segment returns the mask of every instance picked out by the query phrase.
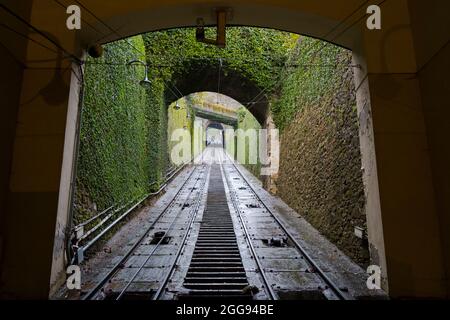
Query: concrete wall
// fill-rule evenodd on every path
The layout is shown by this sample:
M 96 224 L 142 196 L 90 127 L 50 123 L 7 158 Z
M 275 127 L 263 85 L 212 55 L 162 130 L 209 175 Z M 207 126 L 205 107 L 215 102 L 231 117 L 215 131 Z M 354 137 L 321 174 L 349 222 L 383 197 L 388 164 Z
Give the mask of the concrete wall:
M 363 228 L 366 233 L 366 220 L 364 187 L 362 177 L 362 168 L 359 133 L 353 82 L 354 78 L 351 57 L 351 53 L 343 52 L 339 55 L 340 67 L 334 71 L 335 75 L 330 88 L 312 104 L 306 104 L 301 98 L 297 104 L 297 113 L 281 134 L 280 170 L 276 184 L 279 196 L 332 242 L 357 263 L 366 268 L 369 264 L 369 252 L 366 240 L 356 237 L 354 233 L 355 227 Z M 310 73 L 320 73 L 322 69 L 311 69 Z
M 366 82 L 370 91 L 370 100 L 362 98 L 359 104 L 360 119 L 367 119 L 366 114 L 370 115 L 372 124 L 373 132 L 366 141 L 375 145 L 376 164 L 369 162 L 369 172 L 375 165 L 377 175 L 365 175 L 373 191 L 375 176 L 378 184 L 380 213 L 377 212 L 377 201 L 372 201 L 372 205 L 368 208 L 368 225 L 373 227 L 372 231 L 383 229 L 383 239 L 369 233 L 369 241 L 376 245 L 375 257 L 383 257 L 386 265 L 389 292 L 396 297 L 418 296 L 429 297 L 443 297 L 448 296 L 444 263 L 444 257 L 450 250 L 442 246 L 440 224 L 438 217 L 438 201 L 432 174 L 434 170 L 429 149 L 428 133 L 430 129 L 425 120 L 425 107 L 418 75 L 424 62 L 423 57 L 425 51 L 429 59 L 438 52 L 439 47 L 427 45 L 419 40 L 411 27 L 418 28 L 429 38 L 440 37 L 442 43 L 448 41 L 448 31 L 444 37 L 440 30 L 448 28 L 448 20 L 435 18 L 429 10 L 420 10 L 417 2 L 390 1 L 383 9 L 383 32 L 374 32 L 365 34 L 361 50 L 356 47 L 356 58 L 364 55 L 368 72 L 364 77 L 360 74 L 356 76 L 360 94 L 367 89 Z M 414 8 L 429 21 L 426 27 L 415 21 L 410 11 Z M 449 2 L 435 1 L 433 8 L 439 8 L 439 12 L 448 12 Z M 434 86 L 439 79 L 436 74 L 428 79 L 430 86 Z
M 2 115 L 0 118 L 0 154 L 4 155 L 0 159 L 0 226 L 0 263 L 2 263 L 4 242 L 6 230 L 5 229 L 6 223 L 5 218 L 7 194 L 9 189 L 9 180 L 11 165 L 11 157 L 16 125 L 17 112 L 18 108 L 18 99 L 20 92 L 19 88 L 13 84 L 22 82 L 23 68 L 4 47 L 0 47 L 0 60 L 5 61 L 5 68 L 0 74 L 0 96 L 2 100 Z
M 0 235 L 0 298 L 4 296 L 8 297 L 8 290 L 5 286 L 7 268 L 10 264 L 11 252 L 16 245 L 11 241 L 11 233 L 13 230 L 11 226 L 12 218 L 8 213 L 9 196 L 11 191 L 10 184 L 11 169 L 13 155 L 14 141 L 16 131 L 21 89 L 20 84 L 23 80 L 23 74 L 26 67 L 26 60 L 27 40 L 23 37 L 17 39 L 17 35 L 7 28 L 0 27 L 0 59 L 1 63 L 0 82 L 1 112 L 0 121 Z M 0 20 L 6 25 L 16 31 L 26 35 L 27 31 L 25 27 L 16 21 L 10 16 L 3 12 L 0 12 Z M 16 1 L 8 0 L 3 2 L 25 17 L 29 17 L 31 13 L 31 7 L 30 3 L 19 3 Z
M 436 203 L 437 221 L 439 227 L 442 252 L 447 283 L 447 296 L 450 296 L 450 239 L 449 235 L 450 227 L 450 143 L 448 128 L 450 116 L 450 101 L 449 97 L 450 87 L 449 75 L 450 71 L 450 48 L 449 44 L 450 24 L 448 17 L 450 10 L 450 3 L 446 2 L 446 8 L 435 5 L 427 5 L 424 1 L 414 0 L 410 2 L 411 21 L 418 67 L 418 78 L 422 104 L 427 132 L 427 141 L 430 154 L 432 170 L 434 195 Z

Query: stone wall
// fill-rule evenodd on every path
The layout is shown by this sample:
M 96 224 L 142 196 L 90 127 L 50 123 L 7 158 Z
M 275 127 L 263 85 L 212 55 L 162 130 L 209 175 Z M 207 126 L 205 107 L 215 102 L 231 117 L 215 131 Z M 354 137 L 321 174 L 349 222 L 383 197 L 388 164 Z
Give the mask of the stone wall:
M 277 184 L 277 194 L 339 248 L 356 262 L 362 265 L 368 264 L 369 256 L 366 241 L 355 237 L 354 227 L 366 228 L 366 219 L 364 209 L 365 199 L 362 178 L 358 127 L 351 60 L 351 53 L 339 48 L 333 52 L 329 52 L 326 59 L 337 63 L 333 71 L 327 71 L 329 78 L 316 99 L 294 99 L 295 112 L 291 120 L 285 122 L 280 136 L 281 144 L 280 169 Z M 320 79 L 321 75 L 313 74 L 326 72 L 322 69 L 317 68 L 307 71 L 293 71 L 295 78 L 299 82 L 297 90 L 302 86 L 301 81 L 306 81 L 307 77 Z M 322 55 L 315 62 L 324 63 Z M 291 82 L 289 92 L 295 92 Z M 280 100 L 287 93 L 282 90 Z

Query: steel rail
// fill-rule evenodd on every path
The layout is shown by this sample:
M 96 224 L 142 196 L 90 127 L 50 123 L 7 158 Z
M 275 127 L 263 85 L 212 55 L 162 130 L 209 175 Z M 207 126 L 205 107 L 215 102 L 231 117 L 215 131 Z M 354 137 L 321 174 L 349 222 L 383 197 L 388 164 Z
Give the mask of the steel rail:
M 252 185 L 245 176 L 228 154 L 227 155 L 231 163 L 239 174 L 244 180 L 250 189 L 253 193 L 259 200 L 285 233 L 300 252 L 306 259 L 308 263 L 312 266 L 322 279 L 329 287 L 332 290 L 336 297 L 342 300 L 353 300 L 345 294 L 339 287 L 339 286 L 332 281 L 314 260 L 288 230 L 284 224 L 274 213 L 256 191 Z
M 187 183 L 191 178 L 196 170 L 195 166 L 194 168 L 179 188 L 174 196 L 168 204 L 164 208 L 156 218 L 139 238 L 134 244 L 126 253 L 100 281 L 97 284 L 94 288 L 89 291 L 86 295 L 82 297 L 82 300 L 87 300 L 93 298 L 98 292 L 107 282 L 107 281 L 113 277 L 122 266 L 124 262 L 128 260 L 128 259 L 145 238 L 153 227 L 174 203 Z
M 245 237 L 256 263 L 259 270 L 262 278 L 265 285 L 266 290 L 271 300 L 279 300 L 278 295 L 274 291 L 269 283 L 264 270 L 251 240 L 250 235 L 246 226 L 243 220 L 238 204 L 238 200 L 236 196 L 236 192 L 234 188 L 229 180 L 229 176 L 228 176 L 223 168 L 221 163 L 220 166 L 222 173 L 225 178 L 225 182 L 230 192 L 230 196 L 232 204 L 242 226 L 244 231 Z
M 112 228 L 149 197 L 155 196 L 161 193 L 167 186 L 169 181 L 183 169 L 189 162 L 182 165 L 172 171 L 171 175 L 167 178 L 162 186 L 155 192 L 149 193 L 144 196 L 136 203 L 132 207 L 128 208 L 126 212 L 120 216 L 110 224 L 96 236 L 87 244 L 78 248 L 78 253 L 80 250 L 83 252 L 87 251 L 91 246 L 108 232 Z M 77 245 L 83 240 L 87 238 L 100 227 L 108 221 L 113 216 L 133 202 L 133 200 L 126 204 L 116 209 L 105 218 L 98 224 L 88 231 L 77 241 Z M 103 215 L 115 206 L 112 206 L 100 213 L 94 217 L 78 225 L 74 228 L 72 232 L 76 231 L 76 229 L 89 223 Z M 72 260 L 72 263 L 74 263 L 77 256 L 75 255 Z M 155 182 L 149 185 L 155 184 Z
M 115 220 L 104 229 L 90 241 L 84 246 L 82 247 L 83 251 L 87 250 L 105 234 L 118 223 L 137 207 L 144 201 L 148 198 L 148 194 L 140 199 L 133 205 L 129 208 Z M 111 215 L 104 219 L 100 224 L 92 229 L 96 229 L 106 222 L 109 218 L 113 216 L 116 212 L 112 212 Z M 119 211 L 124 208 L 123 207 L 118 210 Z M 91 233 L 90 231 L 87 235 Z
M 183 249 L 185 246 L 187 239 L 189 235 L 192 231 L 192 227 L 196 217 L 197 217 L 199 210 L 200 203 L 203 196 L 205 185 L 208 183 L 203 183 L 200 191 L 199 192 L 199 196 L 197 197 L 195 207 L 191 209 L 192 213 L 191 219 L 187 231 L 184 236 L 181 244 L 176 254 L 173 262 L 169 270 L 166 274 L 158 289 L 154 295 L 152 296 L 152 300 L 159 300 L 163 291 L 166 287 L 169 280 L 178 261 Z M 204 175 L 205 181 L 209 174 L 208 173 Z
M 81 227 L 82 227 L 90 223 L 106 213 L 114 207 L 114 205 L 111 206 L 105 209 L 101 212 L 85 221 L 79 224 L 74 227 L 73 226 L 73 231 L 75 231 Z
M 168 232 L 172 230 L 173 226 L 182 212 L 181 208 L 176 215 L 172 220 L 167 228 L 163 237 L 161 237 L 157 243 L 148 254 L 144 261 L 130 279 L 125 286 L 121 291 L 115 300 L 120 300 L 127 291 L 129 287 L 137 276 L 142 270 L 147 263 L 159 247 L 165 238 L 167 238 Z M 196 188 L 197 184 L 200 179 L 198 176 L 194 185 L 191 189 L 186 199 L 183 203 L 183 205 L 187 203 L 190 199 L 191 195 Z M 190 224 L 186 233 L 189 234 L 190 230 Z M 200 192 L 198 198 L 202 198 Z M 183 242 L 180 247 L 185 243 Z M 195 218 L 195 213 L 194 216 Z

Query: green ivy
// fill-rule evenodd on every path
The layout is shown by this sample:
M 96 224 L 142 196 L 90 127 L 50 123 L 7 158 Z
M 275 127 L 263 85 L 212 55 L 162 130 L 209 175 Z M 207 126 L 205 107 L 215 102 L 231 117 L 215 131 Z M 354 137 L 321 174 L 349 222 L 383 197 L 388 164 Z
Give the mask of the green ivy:
M 79 159 L 78 158 L 76 205 L 75 223 L 79 222 L 91 214 L 94 202 L 99 210 L 103 209 L 115 204 L 119 205 L 141 196 L 149 191 L 149 182 L 155 174 L 152 165 L 150 130 L 153 119 L 153 111 L 145 91 L 138 83 L 144 77 L 144 71 L 142 67 L 129 67 L 125 64 L 132 59 L 145 60 L 145 56 L 131 49 L 130 44 L 145 53 L 142 37 L 138 36 L 106 45 L 103 57 L 95 60 L 89 58 L 86 63 L 85 76 L 85 86 L 82 110 Z
M 259 123 L 249 111 L 246 107 L 242 107 L 237 111 L 238 117 L 238 121 L 237 130 L 242 129 L 240 130 L 246 131 L 250 129 L 254 129 L 258 130 L 261 129 L 261 125 Z M 259 157 L 259 152 L 258 155 L 257 164 L 251 164 L 245 163 L 244 166 L 257 177 L 259 177 L 261 172 L 261 163 Z M 245 141 L 245 159 L 247 159 L 247 163 L 249 158 L 250 144 L 248 138 Z M 258 143 L 259 147 L 259 136 L 257 134 Z
M 126 203 L 156 188 L 164 181 L 166 169 L 169 165 L 169 154 L 168 136 L 176 126 L 187 126 L 192 130 L 193 116 L 190 122 L 180 119 L 173 123 L 168 123 L 168 117 L 175 119 L 165 100 L 167 84 L 176 80 L 176 76 L 186 71 L 194 64 L 216 64 L 219 58 L 223 59 L 224 72 L 237 71 L 262 90 L 270 91 L 277 82 L 277 77 L 296 42 L 296 37 L 286 32 L 246 27 L 229 27 L 227 31 L 227 47 L 223 49 L 197 42 L 195 38 L 195 28 L 176 29 L 150 33 L 106 45 L 104 57 L 95 60 L 89 58 L 86 64 L 85 86 L 76 193 L 76 209 L 75 222 L 80 221 L 93 213 L 94 202 L 99 210 L 110 206 Z M 140 66 L 127 66 L 126 63 L 134 59 L 147 60 L 151 66 L 150 73 L 151 86 L 147 90 L 137 85 L 144 75 L 144 68 Z M 215 37 L 215 28 L 206 28 L 207 37 Z M 243 126 L 259 125 L 253 120 L 244 120 Z M 249 114 L 245 118 L 250 119 L 253 117 Z
M 290 33 L 273 30 L 248 27 L 229 27 L 227 31 L 227 48 L 219 48 L 215 46 L 197 42 L 195 38 L 195 28 L 174 29 L 165 31 L 148 33 L 143 37 L 146 44 L 148 63 L 159 67 L 152 69 L 152 74 L 160 76 L 160 80 L 171 81 L 179 74 L 183 74 L 185 70 L 190 70 L 192 64 L 199 66 L 204 65 L 217 64 L 218 59 L 222 57 L 224 71 L 237 71 L 261 89 L 269 89 L 275 85 L 275 75 L 281 70 L 294 43 Z M 215 35 L 215 28 L 206 28 L 206 36 L 212 39 Z
M 341 79 L 342 75 L 349 66 L 350 55 L 347 50 L 331 44 L 326 44 L 322 41 L 306 37 L 301 37 L 298 41 L 284 68 L 280 77 L 282 79 L 271 98 L 272 105 L 271 109 L 277 129 L 283 130 L 290 122 L 294 117 L 297 112 L 301 111 L 301 106 L 315 105 L 325 97 L 330 96 L 335 92 L 341 83 Z

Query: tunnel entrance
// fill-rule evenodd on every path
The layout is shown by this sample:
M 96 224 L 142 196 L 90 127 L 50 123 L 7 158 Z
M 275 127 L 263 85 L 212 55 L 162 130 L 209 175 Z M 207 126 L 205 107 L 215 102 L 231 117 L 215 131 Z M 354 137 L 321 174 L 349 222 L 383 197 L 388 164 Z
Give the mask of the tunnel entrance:
M 392 286 L 396 292 L 412 291 L 411 287 L 406 288 L 401 284 L 409 282 L 402 278 L 402 270 L 394 260 L 398 258 L 415 266 L 411 276 L 415 279 L 429 267 L 417 260 L 411 252 L 399 249 L 403 240 L 397 237 L 395 224 L 407 217 L 401 212 L 413 212 L 413 219 L 420 222 L 422 218 L 421 212 L 434 211 L 435 198 L 431 186 L 435 185 L 431 179 L 429 159 L 421 150 L 428 150 L 424 139 L 417 139 L 412 133 L 426 134 L 422 127 L 422 114 L 418 112 L 419 122 L 410 119 L 416 119 L 414 115 L 403 117 L 401 112 L 393 112 L 391 108 L 383 108 L 387 104 L 400 105 L 397 100 L 391 101 L 393 91 L 388 88 L 402 88 L 408 92 L 415 92 L 416 87 L 398 75 L 421 69 L 413 62 L 415 58 L 403 59 L 401 63 L 390 53 L 401 52 L 411 58 L 414 52 L 413 45 L 401 46 L 402 41 L 389 41 L 379 46 L 382 37 L 375 36 L 366 30 L 364 23 L 364 5 L 356 7 L 354 1 L 345 1 L 336 6 L 332 5 L 321 8 L 314 5 L 300 3 L 289 6 L 273 6 L 268 3 L 253 3 L 251 1 L 233 5 L 233 18 L 229 24 L 236 25 L 254 25 L 272 27 L 306 34 L 338 44 L 353 50 L 353 70 L 355 74 L 359 129 L 362 154 L 362 164 L 361 169 L 365 184 L 367 201 L 365 207 L 368 219 L 367 229 L 350 219 L 350 224 L 355 225 L 354 234 L 368 241 L 372 255 L 372 259 L 383 270 L 383 279 L 387 280 L 388 267 L 387 260 L 392 259 L 389 267 L 393 279 Z M 69 208 L 70 186 L 75 184 L 71 178 L 75 136 L 77 131 L 76 121 L 78 100 L 77 91 L 78 81 L 75 76 L 80 77 L 78 66 L 74 65 L 67 121 L 67 128 L 63 123 L 66 118 L 65 108 L 53 108 L 57 105 L 65 106 L 70 87 L 61 88 L 59 96 L 52 97 L 48 91 L 44 92 L 44 99 L 34 100 L 26 94 L 21 99 L 26 102 L 27 107 L 20 106 L 20 126 L 26 133 L 26 139 L 19 135 L 14 158 L 14 168 L 10 186 L 14 186 L 8 208 L 24 214 L 29 210 L 21 206 L 23 194 L 30 192 L 34 195 L 40 192 L 48 192 L 48 198 L 33 197 L 30 206 L 38 208 L 58 208 L 54 249 L 54 261 L 44 258 L 46 265 L 41 269 L 49 269 L 48 262 L 54 265 L 52 284 L 57 279 L 62 279 L 61 273 L 65 264 L 61 253 L 65 246 L 65 237 Z M 104 43 L 121 39 L 133 34 L 180 26 L 194 26 L 198 15 L 202 16 L 207 24 L 215 24 L 210 16 L 211 8 L 205 4 L 186 4 L 176 1 L 175 5 L 170 8 L 156 4 L 150 4 L 137 8 L 133 3 L 121 5 L 104 11 L 100 10 L 102 6 L 96 2 L 89 4 L 90 12 L 100 13 L 89 18 L 90 27 L 83 30 L 75 36 L 55 27 L 56 22 L 51 19 L 38 19 L 35 8 L 30 5 L 29 16 L 45 30 L 60 30 L 54 34 L 65 34 L 60 38 L 62 47 L 78 59 L 82 44 Z M 292 164 L 301 154 L 295 152 L 295 144 L 304 145 L 306 149 L 313 147 L 315 135 L 313 141 L 299 141 L 294 139 L 294 126 L 278 126 L 285 119 L 288 123 L 292 118 L 299 122 L 310 119 L 314 125 L 304 129 L 310 132 L 331 125 L 316 113 L 317 109 L 311 107 L 303 113 L 304 118 L 298 118 L 288 113 L 276 118 L 274 114 L 267 114 L 262 118 L 258 114 L 259 122 L 264 127 L 277 126 L 285 132 L 283 145 L 290 147 L 284 149 L 283 159 L 291 159 Z M 155 123 L 162 124 L 158 129 L 151 131 L 153 144 L 146 145 L 140 141 L 142 148 L 129 149 L 122 153 L 124 159 L 144 156 L 135 150 L 147 150 L 149 154 L 158 152 L 153 149 L 156 145 L 158 150 L 165 148 L 165 130 L 161 130 L 166 120 L 159 109 L 149 116 L 139 117 L 133 112 L 124 108 L 123 118 L 136 123 Z M 154 188 L 172 174 L 176 168 L 163 167 L 167 160 L 155 156 L 147 167 L 133 168 L 134 172 L 152 172 L 150 182 Z M 25 69 L 26 88 L 37 87 L 36 82 L 48 83 L 47 79 L 52 79 L 54 69 L 46 69 L 47 64 L 40 69 Z M 328 182 L 336 180 L 323 178 L 328 174 L 335 175 L 346 170 L 338 166 L 330 166 L 330 171 L 321 171 L 320 166 L 314 168 L 313 174 L 321 179 L 321 184 L 311 187 L 310 192 L 317 192 L 319 186 L 325 186 L 328 191 L 338 187 Z M 319 153 L 314 154 L 300 153 L 309 157 L 307 163 L 317 163 L 342 154 L 339 150 L 331 150 L 324 145 L 318 144 Z M 45 161 L 33 146 L 42 145 L 31 139 L 35 133 L 40 138 L 50 136 L 56 140 L 44 145 L 49 148 L 45 154 L 51 154 L 53 161 Z M 389 38 L 396 33 L 396 27 L 403 22 L 407 26 L 411 25 L 407 14 L 394 22 L 387 18 L 388 29 L 379 32 Z M 49 126 L 33 123 L 34 114 L 51 115 L 61 123 L 60 127 Z M 280 186 L 288 182 L 291 175 L 291 181 L 311 181 L 312 176 L 298 175 L 293 170 L 277 178 Z M 130 175 L 125 174 L 116 180 L 105 169 L 101 180 L 115 183 L 125 181 L 132 186 L 139 186 L 143 181 L 126 181 Z M 150 75 L 167 79 L 166 65 L 160 60 L 155 65 L 149 66 Z M 410 7 L 417 10 L 417 5 L 403 1 L 395 6 L 389 2 L 386 8 L 409 12 Z M 177 94 L 156 88 L 165 86 L 160 83 L 151 88 L 157 91 L 158 98 L 150 101 L 150 105 L 158 105 L 158 99 Z M 38 11 L 61 16 L 65 14 L 58 5 L 41 4 L 46 8 Z M 336 130 L 339 141 L 349 145 L 354 145 L 354 137 L 347 132 Z M 356 176 L 352 176 L 347 181 L 343 180 L 339 183 L 342 189 L 342 195 L 354 194 L 350 183 Z M 410 172 L 415 172 L 418 167 L 422 181 L 413 181 L 407 179 L 408 188 L 402 187 L 406 177 L 413 176 Z M 127 80 L 142 82 L 143 71 L 136 65 L 127 70 L 134 70 L 136 77 Z M 436 221 L 426 225 L 424 234 L 439 234 L 438 230 L 433 230 L 439 225 Z M 435 250 L 429 252 L 429 256 L 438 256 L 437 252 L 445 252 L 436 242 L 440 241 L 432 237 Z M 418 229 L 407 231 L 407 237 L 419 247 L 422 243 L 413 236 Z M 25 54 L 31 58 L 42 58 L 42 51 L 31 50 Z M 404 40 L 410 45 L 416 34 L 405 27 L 407 35 Z M 118 90 L 110 92 L 117 103 L 123 96 L 122 91 Z M 269 99 L 267 111 L 280 111 L 280 105 L 273 104 Z M 89 207 L 95 211 L 108 208 L 93 201 Z M 12 249 L 6 244 L 5 249 L 5 261 L 10 261 Z M 43 244 L 42 256 L 50 256 L 52 249 Z M 120 61 L 120 63 L 109 64 L 110 69 L 119 68 L 130 61 Z M 30 159 L 37 159 L 32 163 L 27 160 L 25 149 L 34 150 Z M 340 207 L 334 206 L 337 211 L 331 209 L 331 224 L 338 214 Z M 287 192 L 286 188 L 277 189 L 277 184 L 272 184 L 270 189 L 274 192 Z M 221 76 L 228 74 L 238 82 L 242 80 L 227 69 Z M 341 120 L 346 119 L 346 114 L 330 124 L 338 128 Z M 50 178 L 41 183 L 32 179 L 41 175 Z M 314 215 L 312 208 L 304 208 L 303 215 Z M 105 123 L 116 120 L 105 112 L 104 117 Z M 130 141 L 119 139 L 116 145 L 127 145 Z M 405 161 L 399 161 L 406 155 L 413 160 L 404 165 Z M 397 97 L 408 105 L 409 100 L 405 98 L 408 94 Z M 220 67 L 220 60 L 212 59 L 214 67 Z M 298 101 L 286 99 L 283 101 L 294 105 Z M 368 90 L 369 81 L 373 87 L 372 96 Z M 341 97 L 335 97 L 334 103 L 342 103 Z M 117 150 L 103 154 L 106 159 Z M 388 195 L 403 192 L 395 199 Z M 244 78 L 251 79 L 250 75 L 239 72 Z M 264 90 L 260 83 L 254 82 L 259 90 Z M 440 275 L 437 264 L 431 268 Z M 334 65 L 334 60 L 330 60 L 324 65 Z M 175 89 L 186 85 L 180 83 L 171 89 Z M 398 140 L 408 134 L 408 141 Z M 390 49 L 379 53 L 379 47 Z M 45 79 L 38 79 L 35 74 L 41 74 Z M 20 269 L 19 265 L 26 265 L 18 262 L 13 264 Z M 368 55 L 369 68 L 364 63 Z M 378 190 L 378 178 L 383 188 Z M 417 195 L 414 199 L 410 200 L 409 194 Z M 258 98 L 243 102 L 254 103 Z M 54 221 L 53 215 L 47 215 L 49 220 Z M 389 86 L 393 81 L 400 86 Z M 280 165 L 287 169 L 288 162 Z M 124 19 L 130 22 L 123 27 Z M 79 197 L 89 197 L 82 192 Z M 8 213 L 7 223 L 12 223 Z M 357 243 L 352 243 L 353 249 L 357 248 Z M 377 146 L 377 158 L 375 154 L 375 142 Z M 142 192 L 136 188 L 136 196 Z M 343 230 L 342 234 L 349 234 L 348 230 Z M 387 288 L 387 281 L 383 281 L 383 286 Z M 68 73 L 62 75 L 67 81 Z M 2 243 L 15 243 L 12 241 L 2 241 Z M 417 108 L 421 109 L 421 104 L 417 102 Z M 203 72 L 212 74 L 211 69 Z M 134 55 L 134 59 L 143 57 Z M 108 31 L 108 26 L 115 26 Z M 249 109 L 257 115 L 248 104 Z M 402 125 L 393 126 L 397 122 Z M 318 96 L 324 96 L 319 91 Z M 28 108 L 28 101 L 32 107 Z M 435 283 L 442 283 L 437 279 Z M 380 170 L 378 175 L 377 164 Z M 385 242 L 387 247 L 385 254 Z
M 241 27 L 229 29 L 229 40 L 236 43 L 228 49 L 219 49 L 201 45 L 192 40 L 193 29 L 177 29 L 150 33 L 108 44 L 104 56 L 97 60 L 88 59 L 86 63 L 80 147 L 73 211 L 73 228 L 66 252 L 71 263 L 82 263 L 99 243 L 113 235 L 110 231 L 119 228 L 146 200 L 164 194 L 172 179 L 192 165 L 205 166 L 204 155 L 212 159 L 221 158 L 223 153 L 252 173 L 271 193 L 277 195 L 361 266 L 369 265 L 365 204 L 357 121 L 352 58 L 348 50 L 330 45 L 313 58 L 317 65 L 311 65 L 311 53 L 320 42 L 311 38 L 274 30 Z M 154 233 L 148 243 L 158 248 L 181 245 L 173 240 L 178 231 L 169 229 Z M 265 250 L 293 247 L 293 241 L 275 234 L 256 241 Z M 197 195 L 197 200 L 179 199 L 180 212 L 194 212 L 202 187 L 196 183 L 204 178 L 205 171 L 186 192 Z M 115 298 L 125 296 L 143 268 L 144 263 Z M 243 208 L 249 211 L 263 209 L 263 203 L 247 202 Z M 237 195 L 247 193 L 251 188 L 240 185 L 235 190 Z M 110 279 L 114 279 L 122 267 L 111 269 Z M 143 237 L 136 243 L 140 249 L 147 242 Z M 237 183 L 242 178 L 234 177 L 230 183 Z M 170 49 L 169 44 L 178 43 L 179 47 Z M 196 164 L 198 156 L 204 161 Z M 227 138 L 230 129 L 233 136 Z M 251 38 L 252 46 L 246 45 Z M 353 233 L 357 228 L 359 237 Z M 132 256 L 139 254 L 130 250 Z M 327 64 L 332 59 L 336 64 Z
M 201 46 L 190 39 L 193 29 L 179 29 L 151 33 L 109 44 L 104 57 L 98 60 L 87 59 L 80 150 L 73 210 L 74 225 L 67 253 L 72 262 L 82 263 L 97 242 L 110 236 L 109 230 L 117 225 L 151 195 L 160 193 L 179 170 L 210 147 L 224 149 L 258 178 L 269 191 L 279 196 L 363 267 L 369 264 L 364 190 L 362 183 L 360 149 L 356 119 L 352 60 L 348 50 L 331 46 L 314 58 L 324 63 L 332 58 L 336 64 L 304 68 L 319 40 L 273 30 L 242 27 L 230 29 L 229 39 L 238 47 L 224 50 Z M 277 160 L 276 171 L 266 174 L 264 152 Z M 149 244 L 169 243 L 171 236 L 151 240 Z M 254 47 L 238 48 L 252 38 Z M 169 50 L 168 43 L 179 42 L 180 48 Z M 233 130 L 231 141 L 226 139 L 226 131 Z M 258 46 L 262 46 L 263 54 L 255 55 Z M 191 204 L 185 203 L 182 210 L 191 210 Z M 246 209 L 259 209 L 248 202 Z M 103 152 L 118 156 L 105 158 Z M 114 91 L 118 93 L 117 99 L 110 95 Z M 359 238 L 353 231 L 358 230 Z
M 448 143 L 445 120 L 449 118 L 442 87 L 448 58 L 447 6 L 442 0 L 434 7 L 419 1 L 379 1 L 383 14 L 383 28 L 377 31 L 367 27 L 367 2 L 354 0 L 330 1 L 326 5 L 312 1 L 263 1 L 243 0 L 238 3 L 223 1 L 229 26 L 260 26 L 303 34 L 351 49 L 354 61 L 355 87 L 362 161 L 361 169 L 366 190 L 367 237 L 372 261 L 381 268 L 383 285 L 395 297 L 448 297 L 449 279 L 449 240 L 445 231 L 449 228 L 448 209 Z M 65 252 L 71 219 L 70 208 L 73 191 L 79 126 L 79 104 L 86 50 L 91 46 L 108 43 L 146 32 L 189 26 L 196 27 L 199 20 L 207 26 L 217 25 L 217 6 L 207 1 L 174 0 L 170 3 L 131 1 L 105 7 L 103 1 L 93 0 L 87 3 L 78 1 L 83 11 L 82 29 L 77 31 L 66 29 L 67 10 L 64 1 L 7 1 L 1 4 L 0 14 L 2 18 L 0 61 L 5 69 L 2 79 L 3 94 L 7 107 L 1 120 L 5 133 L 2 148 L 2 194 L 0 198 L 0 234 L 1 290 L 8 296 L 44 298 L 59 285 L 65 280 Z M 139 116 L 132 110 L 117 107 L 123 103 L 123 90 L 110 90 L 115 102 L 110 114 L 103 113 L 104 122 L 113 124 L 105 136 L 116 134 L 113 114 L 123 109 L 123 119 L 133 123 L 164 123 L 160 110 L 145 116 Z M 154 147 L 165 143 L 165 137 L 148 144 L 139 139 L 116 139 L 116 146 L 127 145 L 133 140 L 142 146 L 119 152 L 113 148 L 103 153 L 104 160 L 111 160 L 113 153 L 129 168 L 127 159 L 144 157 L 140 150 L 155 152 Z M 168 159 L 156 159 L 147 166 L 134 167 L 130 172 L 151 173 L 152 188 L 179 170 L 171 167 L 160 170 Z M 134 190 L 136 197 L 144 190 L 141 180 L 132 181 L 130 173 L 117 177 L 107 170 L 98 169 L 101 179 L 117 187 L 122 183 Z M 311 148 L 317 138 L 300 142 L 285 135 L 285 142 L 291 143 L 283 159 L 298 159 L 299 154 L 289 153 L 297 142 Z M 303 118 L 315 119 L 315 128 L 339 125 L 339 121 L 327 123 L 310 108 Z M 315 169 L 327 188 L 335 188 L 323 176 L 345 171 L 331 165 L 329 170 Z M 156 74 L 167 76 L 165 61 L 158 61 Z M 325 160 L 336 151 L 318 143 Z M 351 144 L 353 137 L 341 130 L 340 141 Z M 322 162 L 322 157 L 301 152 L 309 157 L 307 163 Z M 342 181 L 343 195 L 352 193 L 349 181 Z M 108 64 L 109 69 L 118 69 L 130 60 Z M 160 99 L 165 96 L 160 83 L 153 87 Z M 103 209 L 106 202 L 89 204 L 92 210 Z M 312 176 L 300 175 L 290 180 L 310 181 Z M 144 79 L 144 70 L 141 74 L 128 80 L 140 82 Z M 163 130 L 152 130 L 153 137 L 165 135 Z M 125 134 L 138 138 L 142 129 Z M 214 34 L 202 34 L 202 40 L 213 39 Z M 24 234 L 34 239 L 38 235 L 43 241 L 29 241 Z M 365 236 L 359 225 L 354 235 Z M 408 221 L 408 228 L 397 229 L 404 221 Z M 315 215 L 311 209 L 305 208 L 305 215 Z M 92 193 L 93 189 L 76 196 L 83 197 Z M 167 48 L 177 47 L 177 43 L 167 43 Z M 277 106 L 269 104 L 269 110 L 277 110 Z M 270 190 L 277 192 L 276 184 L 272 184 Z M 158 98 L 148 103 L 157 106 Z M 289 114 L 284 114 L 285 119 L 295 119 Z M 111 187 L 112 198 L 118 189 Z M 330 58 L 324 65 L 335 64 Z M 91 164 L 101 168 L 100 161 Z M 289 174 L 279 179 L 288 181 Z M 292 177 L 299 172 L 291 170 Z M 336 97 L 329 102 L 341 101 Z M 337 214 L 331 209 L 330 217 Z
M 225 148 L 225 137 L 224 130 L 223 126 L 219 123 L 215 122 L 211 122 L 207 127 L 206 130 L 206 146 L 216 146 L 220 147 Z

